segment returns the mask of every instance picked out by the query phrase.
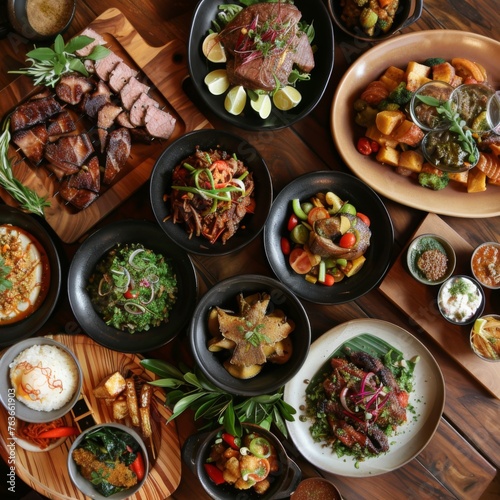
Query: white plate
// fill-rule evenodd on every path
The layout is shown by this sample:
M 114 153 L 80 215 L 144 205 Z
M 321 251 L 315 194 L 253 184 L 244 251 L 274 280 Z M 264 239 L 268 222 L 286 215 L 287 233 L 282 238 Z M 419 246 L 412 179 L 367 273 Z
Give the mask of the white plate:
M 337 148 L 344 161 L 355 174 L 379 194 L 406 206 L 439 214 L 469 218 L 500 216 L 500 186 L 488 186 L 485 192 L 470 194 L 456 182 L 451 182 L 447 188 L 437 192 L 421 187 L 418 183 L 396 173 L 392 167 L 378 163 L 374 158 L 361 155 L 356 148 L 356 140 L 362 130 L 354 124 L 353 104 L 368 83 L 379 78 L 388 67 L 393 65 L 404 69 L 410 60 L 423 61 L 430 57 L 441 57 L 449 60 L 454 57 L 461 57 L 471 59 L 483 65 L 488 73 L 488 80 L 496 89 L 500 89 L 500 66 L 496 63 L 500 49 L 500 42 L 472 33 L 449 30 L 431 30 L 411 33 L 394 37 L 373 47 L 357 59 L 344 75 L 337 88 L 333 101 L 331 113 L 331 131 Z
M 374 319 L 357 319 L 339 325 L 328 331 L 312 344 L 308 357 L 301 370 L 285 385 L 284 400 L 298 410 L 294 422 L 286 422 L 290 436 L 296 447 L 309 462 L 322 470 L 339 475 L 355 477 L 374 476 L 392 471 L 406 464 L 422 451 L 435 433 L 443 411 L 445 399 L 445 388 L 442 373 L 434 358 L 421 342 L 404 329 L 385 321 Z M 414 414 L 408 412 L 408 422 L 401 426 L 400 431 L 395 437 L 391 437 L 390 450 L 385 454 L 359 463 L 359 468 L 355 468 L 356 461 L 350 456 L 340 458 L 329 448 L 313 441 L 309 429 L 311 421 L 301 421 L 299 408 L 305 404 L 306 381 L 310 381 L 318 370 L 334 351 L 347 341 L 361 334 L 369 334 L 385 341 L 403 353 L 405 359 L 410 359 L 417 355 L 421 357 L 415 368 L 414 389 L 410 396 L 410 404 L 416 409 Z

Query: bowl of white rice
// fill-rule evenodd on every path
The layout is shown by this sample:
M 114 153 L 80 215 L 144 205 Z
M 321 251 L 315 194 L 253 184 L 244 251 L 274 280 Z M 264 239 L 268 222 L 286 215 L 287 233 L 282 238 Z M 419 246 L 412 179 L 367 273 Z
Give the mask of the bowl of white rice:
M 11 347 L 5 352 L 0 360 L 0 400 L 11 416 L 27 422 L 46 423 L 61 417 L 68 413 L 79 398 L 82 384 L 82 374 L 80 365 L 72 351 L 62 344 L 48 337 L 33 337 L 20 342 Z

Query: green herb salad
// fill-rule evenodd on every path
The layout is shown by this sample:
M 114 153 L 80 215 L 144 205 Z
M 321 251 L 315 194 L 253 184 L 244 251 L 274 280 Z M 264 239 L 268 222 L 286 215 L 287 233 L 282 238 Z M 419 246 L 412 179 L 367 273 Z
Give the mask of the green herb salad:
M 98 263 L 94 272 L 91 276 L 87 289 L 90 295 L 92 303 L 107 325 L 131 333 L 146 331 L 168 321 L 172 309 L 177 299 L 177 282 L 175 273 L 171 262 L 162 255 L 157 253 L 138 244 L 131 244 L 115 247 Z
M 413 414 L 414 410 L 409 403 L 410 395 L 413 389 L 413 374 L 418 357 L 411 360 L 405 360 L 403 354 L 381 339 L 368 334 L 362 334 L 350 340 L 337 349 L 311 380 L 306 390 L 306 405 L 300 409 L 304 412 L 300 419 L 311 422 L 309 430 L 314 441 L 331 448 L 338 457 L 351 456 L 357 462 L 383 454 L 389 451 L 391 444 L 390 440 L 408 420 L 408 412 Z

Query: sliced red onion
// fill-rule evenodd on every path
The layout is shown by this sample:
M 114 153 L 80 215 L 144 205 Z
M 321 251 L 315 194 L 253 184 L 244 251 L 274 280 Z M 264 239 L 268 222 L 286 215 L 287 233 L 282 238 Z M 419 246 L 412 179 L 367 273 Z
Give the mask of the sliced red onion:
M 124 309 L 131 314 L 138 315 L 143 314 L 146 312 L 146 308 L 141 305 L 134 302 L 126 302 L 124 305 Z

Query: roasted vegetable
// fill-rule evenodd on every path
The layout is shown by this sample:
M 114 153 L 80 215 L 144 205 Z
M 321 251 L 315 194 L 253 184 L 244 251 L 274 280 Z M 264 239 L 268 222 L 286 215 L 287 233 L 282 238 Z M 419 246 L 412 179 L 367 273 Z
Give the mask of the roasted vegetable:
M 441 176 L 436 173 L 422 172 L 418 176 L 418 181 L 421 186 L 437 191 L 444 189 L 448 185 L 449 181 L 449 177 L 447 173 L 443 172 Z

